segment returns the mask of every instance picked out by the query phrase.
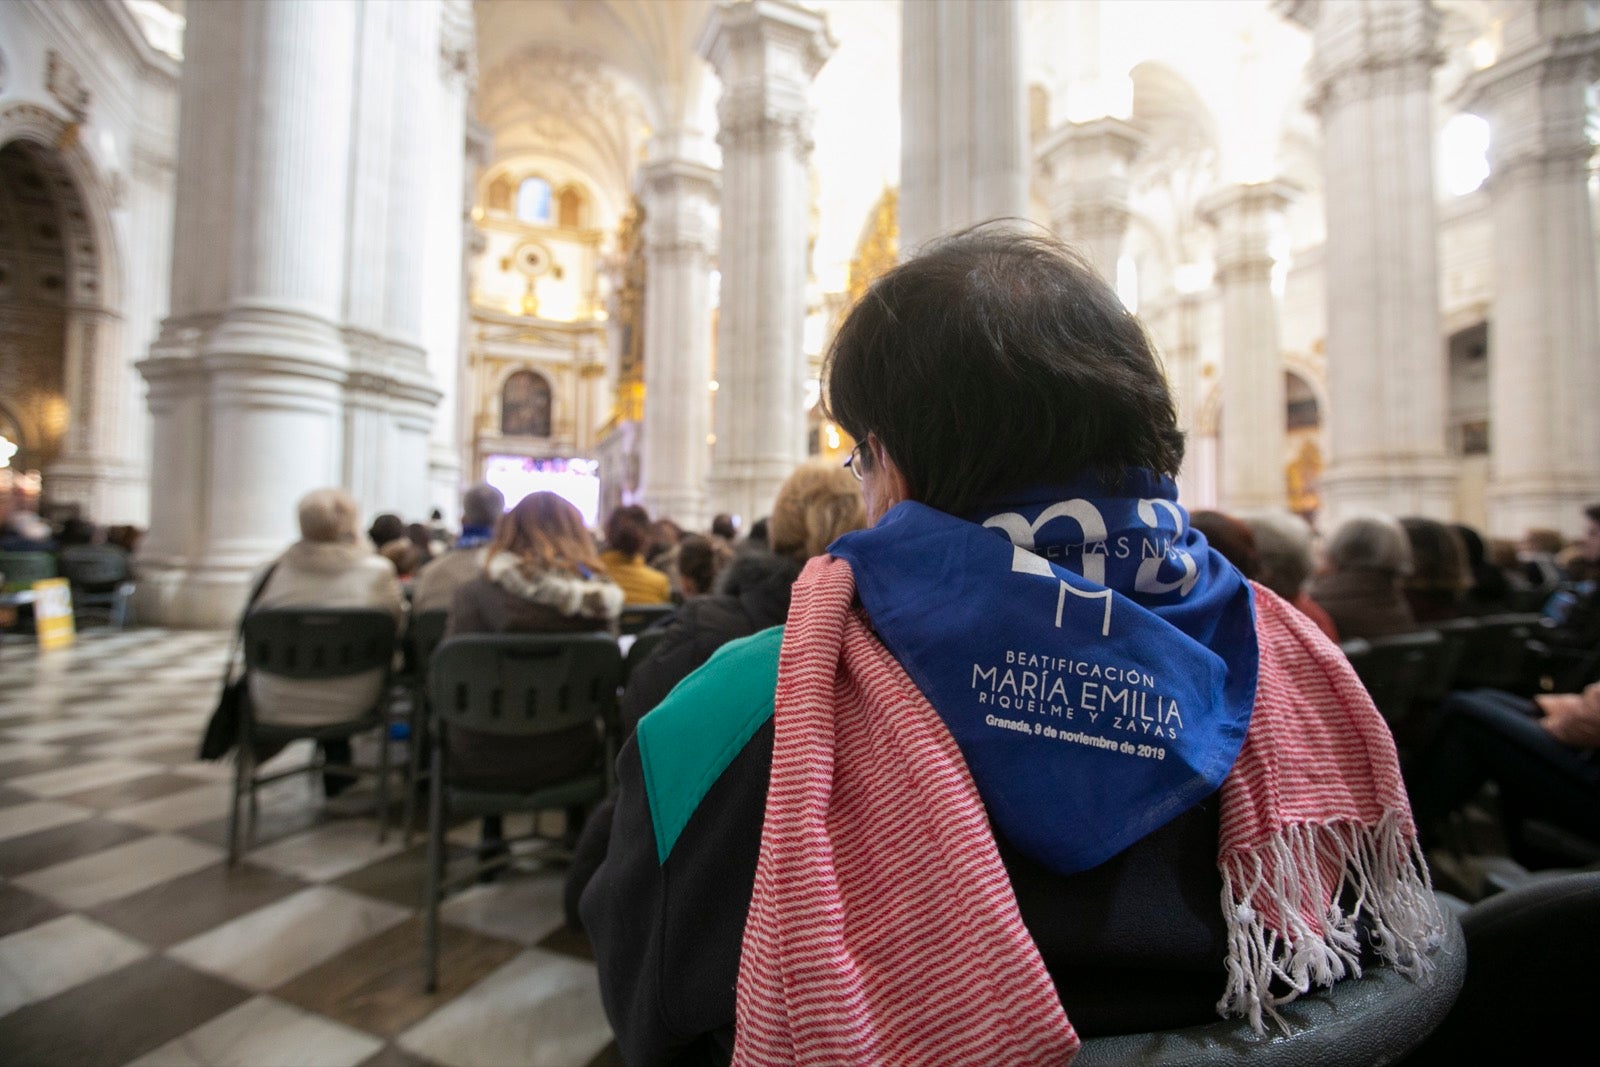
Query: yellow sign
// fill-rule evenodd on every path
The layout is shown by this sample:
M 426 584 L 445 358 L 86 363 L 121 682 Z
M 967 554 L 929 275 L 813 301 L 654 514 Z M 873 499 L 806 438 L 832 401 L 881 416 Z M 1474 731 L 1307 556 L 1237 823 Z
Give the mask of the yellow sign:
M 35 627 L 40 650 L 49 650 L 69 647 L 74 643 L 75 633 L 70 587 L 67 579 L 57 578 L 33 582 Z

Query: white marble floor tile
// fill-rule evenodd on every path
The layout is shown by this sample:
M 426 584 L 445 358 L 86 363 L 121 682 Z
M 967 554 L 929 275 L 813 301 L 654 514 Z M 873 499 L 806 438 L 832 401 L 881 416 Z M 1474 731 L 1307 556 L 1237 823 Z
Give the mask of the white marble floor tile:
M 0 1015 L 64 991 L 148 955 L 147 947 L 109 928 L 78 915 L 65 915 L 0 939 Z
M 448 831 L 446 836 L 448 841 L 465 846 L 474 846 L 479 843 L 481 836 L 481 821 L 472 818 Z M 509 837 L 521 836 L 533 832 L 535 817 L 532 813 L 519 813 L 507 813 L 503 818 L 502 832 Z
M 48 801 L 37 801 L 0 809 L 0 841 L 79 821 L 94 814 L 92 810 L 67 803 Z
M 6 731 L 10 736 L 22 741 L 45 742 L 55 742 L 68 741 L 74 737 L 97 733 L 116 728 L 121 724 L 90 718 L 72 716 L 53 721 L 33 723 L 11 727 Z
M 202 785 L 177 793 L 140 803 L 126 806 L 107 813 L 108 817 L 116 821 L 162 831 L 175 830 L 227 815 L 231 790 L 223 783 Z
M 195 967 L 257 990 L 269 989 L 345 950 L 351 945 L 405 920 L 408 910 L 332 887 L 308 888 L 175 946 L 167 954 Z
M 534 875 L 507 875 L 491 884 L 473 886 L 449 897 L 441 908 L 441 918 L 446 922 L 530 946 L 541 940 L 564 922 L 562 875 L 553 873 Z
M 206 867 L 222 859 L 224 853 L 215 847 L 177 836 L 155 835 L 38 870 L 13 879 L 17 885 L 50 898 L 68 907 L 80 909 L 90 908 Z
M 141 728 L 136 731 L 130 730 L 127 738 L 90 745 L 83 749 L 85 755 L 96 758 L 111 758 L 136 757 L 181 746 L 198 749 L 198 738 L 194 731 L 176 732 L 165 731 L 151 732 Z
M 401 1035 L 398 1042 L 404 1049 L 450 1067 L 475 1067 L 486 1064 L 584 1064 L 613 1037 L 600 1004 L 595 966 L 535 948 L 519 954 L 462 995 Z
M 208 762 L 195 761 L 170 767 L 169 771 L 174 774 L 199 780 L 231 781 L 234 775 L 234 769 L 230 761 L 223 760 Z
M 53 758 L 63 752 L 61 747 L 30 740 L 0 744 L 0 761 L 27 760 Z
M 383 1041 L 347 1026 L 294 1007 L 270 997 L 260 995 L 134 1061 L 128 1067 L 259 1067 L 269 1064 L 279 1067 L 350 1067 L 377 1052 Z
M 316 882 L 329 881 L 400 851 L 404 847 L 399 834 L 392 831 L 386 844 L 378 845 L 376 822 L 368 819 L 354 819 L 329 823 L 250 852 L 250 862 L 271 867 Z
M 43 797 L 53 797 L 128 781 L 160 772 L 163 768 L 158 765 L 134 761 L 110 760 L 98 760 L 63 769 L 36 774 L 8 780 L 5 784 L 9 787 Z

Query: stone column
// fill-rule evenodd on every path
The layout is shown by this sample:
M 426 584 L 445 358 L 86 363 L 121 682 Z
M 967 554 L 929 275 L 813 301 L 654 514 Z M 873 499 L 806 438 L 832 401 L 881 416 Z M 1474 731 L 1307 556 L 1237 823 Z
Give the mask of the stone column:
M 295 503 L 309 489 L 337 483 L 342 462 L 341 395 L 348 359 L 339 328 L 344 289 L 357 8 L 340 0 L 318 2 L 195 6 L 189 15 L 182 87 L 171 314 L 142 369 L 149 384 L 154 425 L 151 526 L 140 587 L 144 617 L 175 625 L 224 625 L 235 617 L 252 572 L 296 537 Z
M 715 509 L 741 515 L 747 524 L 768 513 L 777 488 L 805 455 L 804 383 L 807 372 L 802 340 L 807 280 L 811 81 L 834 48 L 822 16 L 784 0 L 753 0 L 747 3 L 725 3 L 714 9 L 700 40 L 699 52 L 716 70 L 722 82 L 718 142 L 724 154 L 720 252 L 721 292 L 718 344 L 718 396 L 712 482 Z
M 1446 453 L 1447 367 L 1440 333 L 1432 72 L 1441 58 L 1437 40 L 1440 12 L 1427 0 L 1373 0 L 1345 3 L 1300 0 L 1281 9 L 1312 30 L 1315 49 L 1309 75 L 1325 141 L 1326 278 L 1330 456 L 1322 487 L 1328 523 L 1362 509 L 1446 519 L 1453 513 L 1454 465 Z
M 899 214 L 900 247 L 903 258 L 934 237 L 987 219 L 1028 217 L 1029 160 L 1022 0 L 942 0 L 902 3 L 901 81 L 902 127 Z
M 1038 152 L 1047 182 L 1052 228 L 1057 235 L 1076 247 L 1111 286 L 1116 287 L 1117 267 L 1129 219 L 1128 196 L 1129 190 L 1128 165 L 1144 144 L 1145 137 L 1123 120 L 1108 116 L 1086 122 L 1064 124 L 1046 137 Z
M 429 188 L 425 265 L 428 272 L 427 297 L 422 309 L 422 328 L 431 378 L 443 396 L 435 411 L 429 449 L 429 489 L 432 507 L 438 507 L 451 523 L 459 510 L 460 491 L 471 476 L 464 476 L 458 412 L 460 393 L 458 382 L 465 357 L 463 342 L 465 247 L 472 198 L 467 165 L 467 102 L 476 78 L 474 22 L 470 0 L 447 0 L 441 5 L 437 57 L 439 83 L 432 136 L 427 143 Z
M 1600 57 L 1600 31 L 1584 27 L 1584 4 L 1541 2 L 1501 4 L 1503 50 L 1495 63 L 1473 76 L 1466 87 L 1466 104 L 1490 121 L 1490 194 L 1496 280 L 1490 317 L 1490 459 L 1489 521 L 1492 534 L 1515 537 L 1530 527 L 1552 527 L 1574 535 L 1582 530 L 1582 507 L 1600 498 L 1600 420 L 1595 409 L 1600 393 L 1600 326 L 1596 303 L 1596 250 L 1585 166 L 1593 148 L 1585 137 L 1585 90 L 1595 78 Z
M 711 378 L 711 268 L 717 240 L 717 172 L 703 163 L 679 158 L 653 161 L 642 169 L 646 271 L 643 323 L 645 381 L 642 462 L 642 490 L 645 504 L 655 516 L 672 518 L 687 529 L 703 529 L 709 525 L 706 489 L 710 463 L 711 404 L 707 386 Z
M 1159 348 L 1167 381 L 1176 407 L 1179 427 L 1186 434 L 1189 445 L 1183 467 L 1177 478 L 1181 498 L 1191 509 L 1197 506 L 1199 483 L 1196 474 L 1199 458 L 1197 450 L 1199 437 L 1196 431 L 1197 414 L 1201 402 L 1199 367 L 1202 293 L 1173 288 L 1164 300 L 1146 316 L 1159 340 Z
M 1270 281 L 1273 260 L 1269 248 L 1275 218 L 1290 201 L 1287 188 L 1278 183 L 1227 186 L 1207 196 L 1199 206 L 1203 219 L 1216 230 L 1215 279 L 1223 310 L 1223 378 L 1221 506 L 1233 511 L 1285 505 L 1285 390 L 1278 336 L 1277 308 Z

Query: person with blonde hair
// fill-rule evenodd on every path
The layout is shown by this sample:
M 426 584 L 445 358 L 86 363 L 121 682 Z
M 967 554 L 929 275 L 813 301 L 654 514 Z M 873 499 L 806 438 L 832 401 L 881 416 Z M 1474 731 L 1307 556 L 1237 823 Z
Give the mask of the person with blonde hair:
M 399 624 L 405 612 L 395 567 L 360 536 L 358 505 L 341 489 L 325 488 L 306 494 L 298 503 L 297 514 L 301 537 L 271 565 L 265 581 L 250 606 L 251 611 L 281 608 L 373 608 L 390 612 Z M 275 725 L 316 727 L 350 720 L 369 710 L 379 698 L 383 677 L 381 670 L 348 677 L 322 680 L 296 680 L 251 672 L 248 685 L 253 712 L 259 722 Z M 322 742 L 328 764 L 349 764 L 351 755 L 348 739 Z M 332 797 L 353 784 L 348 775 L 332 774 L 324 777 L 325 794 Z

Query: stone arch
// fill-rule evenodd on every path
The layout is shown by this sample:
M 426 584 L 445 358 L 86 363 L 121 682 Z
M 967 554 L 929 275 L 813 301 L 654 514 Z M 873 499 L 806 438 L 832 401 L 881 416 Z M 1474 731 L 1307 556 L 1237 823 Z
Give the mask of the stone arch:
M 0 285 L 6 317 L 50 328 L 28 342 L 41 355 L 47 347 L 60 353 L 59 378 L 52 369 L 18 421 L 29 428 L 32 456 L 46 470 L 45 495 L 52 504 L 75 505 L 93 517 L 104 513 L 121 457 L 117 434 L 122 413 L 125 369 L 121 352 L 119 302 L 121 289 L 111 190 L 78 138 L 79 127 L 40 106 L 22 103 L 0 110 L 0 165 L 6 172 L 7 213 L 13 220 L 11 254 L 22 274 L 10 288 Z

